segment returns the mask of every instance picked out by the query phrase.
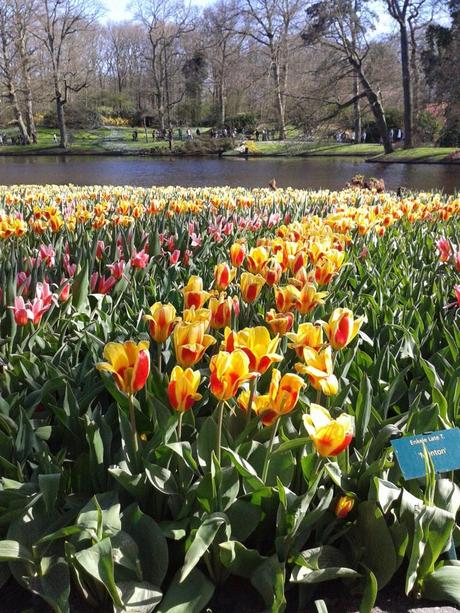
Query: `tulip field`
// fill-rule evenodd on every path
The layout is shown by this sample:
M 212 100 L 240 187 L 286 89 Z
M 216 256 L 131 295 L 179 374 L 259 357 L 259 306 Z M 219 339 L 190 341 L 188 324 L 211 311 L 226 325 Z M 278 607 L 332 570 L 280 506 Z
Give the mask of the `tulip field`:
M 391 585 L 411 598 L 460 604 L 460 569 L 455 550 L 460 544 L 460 485 L 458 472 L 437 473 L 430 455 L 424 449 L 425 477 L 405 481 L 390 440 L 460 426 L 460 198 L 439 194 L 417 193 L 401 196 L 364 190 L 324 191 L 168 187 L 145 189 L 128 187 L 18 186 L 0 189 L 0 590 L 28 591 L 56 612 L 79 611 L 82 605 L 98 611 L 179 613 L 244 611 L 340 611 L 329 597 L 352 598 L 362 613 L 372 610 L 381 589 Z

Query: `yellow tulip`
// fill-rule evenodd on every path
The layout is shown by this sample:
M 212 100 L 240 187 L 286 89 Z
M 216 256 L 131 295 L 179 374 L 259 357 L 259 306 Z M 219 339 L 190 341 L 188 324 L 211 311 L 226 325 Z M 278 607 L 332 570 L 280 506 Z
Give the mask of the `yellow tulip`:
M 300 324 L 296 333 L 288 333 L 287 338 L 293 342 L 287 346 L 294 349 L 299 358 L 303 359 L 303 348 L 310 347 L 317 350 L 324 344 L 323 337 L 323 327 L 319 324 L 315 324 L 308 322 Z
M 210 377 L 209 381 L 211 393 L 220 401 L 228 400 L 236 395 L 238 388 L 246 382 L 255 376 L 249 371 L 249 359 L 245 353 L 239 349 L 230 353 L 222 351 L 212 357 L 210 363 Z
M 275 288 L 275 304 L 278 312 L 284 313 L 293 310 L 296 306 L 298 302 L 300 297 L 300 293 L 298 289 L 293 285 L 288 285 L 285 287 L 279 287 Z
M 324 303 L 324 299 L 328 294 L 328 292 L 318 292 L 316 286 L 307 282 L 301 290 L 299 296 L 296 306 L 297 310 L 303 315 L 310 313 L 317 306 Z
M 342 308 L 336 308 L 330 316 L 328 323 L 324 324 L 324 330 L 333 349 L 338 350 L 342 349 L 345 347 L 355 338 L 359 331 L 363 322 L 363 318 L 361 317 L 354 319 L 353 313 L 350 309 Z
M 163 304 L 159 302 L 150 307 L 150 315 L 145 315 L 144 320 L 148 322 L 150 335 L 151 335 L 152 339 L 158 343 L 164 343 L 170 335 L 177 321 L 176 316 L 176 310 L 172 304 Z
M 208 291 L 203 291 L 203 281 L 201 277 L 194 275 L 192 275 L 189 279 L 186 286 L 183 288 L 184 306 L 187 310 L 192 307 L 199 309 L 204 306 L 204 305 L 211 295 Z
M 127 394 L 131 394 L 135 393 L 144 387 L 150 371 L 149 341 L 142 341 L 137 344 L 133 341 L 127 341 L 123 343 L 111 342 L 105 345 L 103 354 L 107 362 L 97 363 L 96 368 L 100 371 L 106 371 L 112 373 L 115 382 L 118 388 Z
M 338 388 L 338 382 L 336 377 L 333 373 L 332 348 L 329 346 L 319 352 L 311 348 L 304 348 L 303 353 L 304 364 L 299 363 L 295 365 L 297 372 L 307 375 L 309 381 L 314 389 L 318 390 L 328 396 L 337 394 Z
M 283 359 L 282 355 L 276 353 L 279 343 L 279 339 L 278 335 L 271 339 L 269 332 L 263 325 L 251 328 L 246 328 L 238 332 L 233 332 L 227 328 L 224 333 L 224 349 L 232 351 L 236 349 L 241 349 L 248 357 L 250 361 L 249 367 L 251 371 L 261 374 L 265 373 L 272 363 L 279 362 Z
M 251 249 L 247 257 L 246 262 L 246 266 L 249 272 L 253 274 L 261 273 L 263 267 L 268 260 L 269 254 L 266 248 L 262 246 L 260 246 Z
M 262 288 L 265 283 L 264 278 L 260 274 L 254 275 L 248 272 L 244 272 L 241 276 L 240 281 L 240 288 L 241 294 L 243 301 L 249 304 L 254 303 L 259 296 Z
M 196 321 L 192 323 L 182 322 L 178 323 L 174 330 L 173 336 L 173 340 L 176 358 L 179 365 L 183 367 L 191 367 L 198 363 L 202 358 L 207 348 L 216 342 L 213 337 L 205 333 L 208 325 L 205 321 Z
M 195 372 L 189 368 L 185 370 L 179 366 L 175 366 L 171 374 L 170 381 L 168 385 L 168 397 L 171 405 L 177 412 L 184 412 L 190 410 L 194 403 L 202 398 L 202 394 L 196 393 L 201 381 L 201 376 L 199 372 Z
M 352 417 L 343 413 L 336 419 L 332 418 L 328 410 L 317 404 L 310 404 L 309 414 L 303 415 L 303 423 L 318 453 L 323 457 L 336 456 L 349 446 L 354 434 L 354 422 Z
M 278 334 L 281 336 L 283 336 L 292 329 L 293 324 L 294 320 L 294 316 L 292 312 L 281 313 L 277 313 L 274 309 L 270 309 L 265 316 L 265 321 L 269 326 L 273 334 Z

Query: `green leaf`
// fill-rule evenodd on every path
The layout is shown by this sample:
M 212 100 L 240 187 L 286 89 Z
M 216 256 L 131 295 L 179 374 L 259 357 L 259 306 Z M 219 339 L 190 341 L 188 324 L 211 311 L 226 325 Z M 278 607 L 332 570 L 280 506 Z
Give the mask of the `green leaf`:
M 174 577 L 158 609 L 158 613 L 201 613 L 205 608 L 207 604 L 212 597 L 214 592 L 214 586 L 199 569 L 194 568 L 187 578 L 181 582 L 179 578 L 179 573 Z
M 344 555 L 335 547 L 327 545 L 303 551 L 296 559 L 296 564 L 293 569 L 290 580 L 291 582 L 313 584 L 344 578 L 358 578 L 362 575 L 355 570 L 348 567 L 348 562 Z
M 43 500 L 44 500 L 47 512 L 50 512 L 54 510 L 59 490 L 60 483 L 61 473 L 54 473 L 50 474 L 42 474 L 38 475 L 38 481 L 40 489 L 43 495 Z
M 263 556 L 256 550 L 252 549 L 248 549 L 241 543 L 237 541 L 228 541 L 219 545 L 220 553 L 220 557 L 222 564 L 232 572 L 232 574 L 246 578 L 250 578 L 258 567 L 269 558 Z
M 447 565 L 439 568 L 425 577 L 422 586 L 422 596 L 427 599 L 441 602 L 445 601 L 452 602 L 457 605 L 460 605 L 460 567 Z
M 149 613 L 155 609 L 162 597 L 161 591 L 153 585 L 147 582 L 128 582 L 117 582 L 117 585 L 123 605 L 122 607 L 114 606 L 115 613 L 121 613 L 125 611 L 136 613 Z
M 199 527 L 191 544 L 185 556 L 184 564 L 181 570 L 180 579 L 181 582 L 185 580 L 204 554 L 205 554 L 216 536 L 221 526 L 229 524 L 227 516 L 221 513 L 214 513 L 206 517 Z
M 40 575 L 29 577 L 25 579 L 28 588 L 46 601 L 53 609 L 57 613 L 67 613 L 70 609 L 69 605 L 70 591 L 70 578 L 68 565 L 63 558 L 45 558 L 40 561 Z
M 114 575 L 114 568 L 112 547 L 110 538 L 106 537 L 89 548 L 75 553 L 75 557 L 82 569 L 88 574 L 103 584 L 111 597 L 115 605 L 122 607 L 122 603 L 116 585 Z
M 136 542 L 138 549 L 143 578 L 148 581 L 157 586 L 161 586 L 168 568 L 168 549 L 165 537 L 157 523 L 149 516 L 143 513 L 136 504 L 131 504 L 124 512 L 122 518 L 122 527 Z
M 32 563 L 33 559 L 32 554 L 27 547 L 16 541 L 12 540 L 2 540 L 0 543 L 0 561 L 6 561 L 19 560 Z
M 361 381 L 360 388 L 356 402 L 355 409 L 356 437 L 356 444 L 359 449 L 364 445 L 365 436 L 366 436 L 372 408 L 372 388 L 371 383 L 366 374 Z
M 366 581 L 362 599 L 360 604 L 359 613 L 371 613 L 376 601 L 378 592 L 378 585 L 377 580 L 375 576 L 369 569 L 366 576 Z
M 178 495 L 178 488 L 176 480 L 172 472 L 168 469 L 157 465 L 146 463 L 145 467 L 145 471 L 149 480 L 155 488 L 163 494 L 170 495 Z

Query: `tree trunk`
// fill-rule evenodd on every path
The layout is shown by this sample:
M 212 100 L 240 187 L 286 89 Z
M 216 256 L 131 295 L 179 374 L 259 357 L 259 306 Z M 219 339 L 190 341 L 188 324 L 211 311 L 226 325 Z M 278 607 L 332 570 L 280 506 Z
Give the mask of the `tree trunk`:
M 24 139 L 25 143 L 29 144 L 30 140 L 27 129 L 19 104 L 13 82 L 9 79 L 8 86 L 8 98 L 12 107 L 16 123 L 18 126 L 22 139 Z
M 360 64 L 356 62 L 351 58 L 348 59 L 357 72 L 361 86 L 366 95 L 379 131 L 386 155 L 393 152 L 393 147 L 388 134 L 388 128 L 383 107 L 378 96 L 367 79 Z
M 412 148 L 412 110 L 411 87 L 411 79 L 409 61 L 409 44 L 406 23 L 400 23 L 400 34 L 401 56 L 402 77 L 403 93 L 404 115 L 404 149 Z
M 417 140 L 417 129 L 415 124 L 414 126 L 414 119 L 416 122 L 419 110 L 419 73 L 417 59 L 418 48 L 415 28 L 410 20 L 410 68 L 412 80 L 412 119 L 413 135 Z
M 285 110 L 283 97 L 281 89 L 280 74 L 279 66 L 276 59 L 272 57 L 274 82 L 275 86 L 276 104 L 278 119 L 279 140 L 284 140 L 286 132 L 285 127 Z
M 353 78 L 353 97 L 355 97 L 354 108 L 354 124 L 355 142 L 360 144 L 361 140 L 362 127 L 361 116 L 361 110 L 359 94 L 360 92 L 359 81 L 359 77 L 356 71 L 354 71 Z
M 26 47 L 24 30 L 22 28 L 18 28 L 20 32 L 18 47 L 21 63 L 24 85 L 24 92 L 26 108 L 26 120 L 29 139 L 35 142 L 37 134 L 36 129 L 33 111 L 33 97 L 31 89 L 30 71 L 31 69 Z
M 56 111 L 58 127 L 60 134 L 60 147 L 66 149 L 68 148 L 68 137 L 66 123 L 65 118 L 64 105 L 65 103 L 62 97 L 59 87 L 55 85 Z

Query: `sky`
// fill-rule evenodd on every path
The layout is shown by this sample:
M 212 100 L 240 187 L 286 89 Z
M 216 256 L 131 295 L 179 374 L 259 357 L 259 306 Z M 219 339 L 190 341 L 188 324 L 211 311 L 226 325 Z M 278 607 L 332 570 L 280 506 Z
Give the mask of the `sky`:
M 102 0 L 102 4 L 106 10 L 103 20 L 106 21 L 120 21 L 126 19 L 130 19 L 133 11 L 129 10 L 130 0 Z M 210 0 L 192 0 L 192 4 L 199 6 L 209 4 Z

